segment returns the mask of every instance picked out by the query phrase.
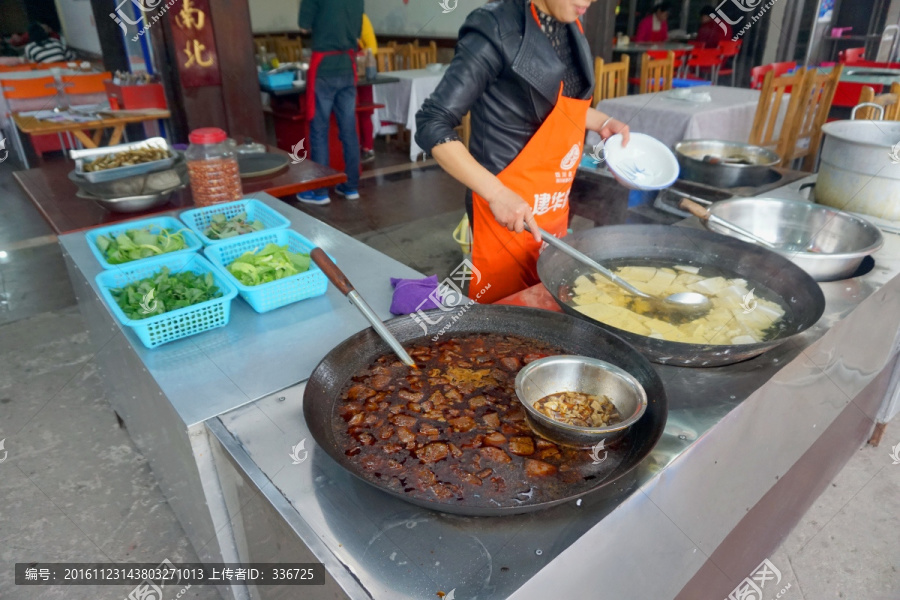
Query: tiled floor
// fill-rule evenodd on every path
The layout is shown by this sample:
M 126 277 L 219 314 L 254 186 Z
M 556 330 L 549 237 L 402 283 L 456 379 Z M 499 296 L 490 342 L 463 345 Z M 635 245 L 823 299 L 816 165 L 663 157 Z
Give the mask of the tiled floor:
M 53 235 L 10 178 L 14 166 L 0 163 L 0 189 L 3 193 L 0 238 L 0 437 L 6 445 L 0 456 L 0 599 L 65 598 L 69 600 L 121 600 L 131 590 L 118 587 L 16 588 L 12 581 L 12 564 L 33 561 L 191 561 L 197 558 L 144 461 L 109 407 L 88 348 L 88 341 Z M 889 448 L 900 441 L 897 425 L 888 428 L 881 448 L 862 447 L 771 559 L 783 574 L 784 600 L 900 600 L 900 465 L 892 465 Z M 450 234 L 462 215 L 463 189 L 433 165 L 420 163 L 413 169 L 396 167 L 398 160 L 383 159 L 368 168 L 361 185 L 362 200 L 353 203 L 336 199 L 329 207 L 298 207 L 426 274 L 448 275 L 463 256 Z M 625 192 L 602 181 L 581 182 L 573 195 L 576 203 L 573 230 L 618 220 L 645 221 L 646 217 L 624 209 Z M 210 588 L 193 587 L 180 598 L 211 600 L 219 596 Z

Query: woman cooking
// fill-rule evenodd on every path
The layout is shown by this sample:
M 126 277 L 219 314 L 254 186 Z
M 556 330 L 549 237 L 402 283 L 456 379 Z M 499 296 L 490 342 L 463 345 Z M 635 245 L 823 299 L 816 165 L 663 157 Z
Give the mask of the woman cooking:
M 417 115 L 416 142 L 433 156 L 444 169 L 468 188 L 466 204 L 473 230 L 473 263 L 480 276 L 478 286 L 470 285 L 469 297 L 474 297 L 490 283 L 490 288 L 476 299 L 488 304 L 538 283 L 536 264 L 542 245 L 536 228 L 541 227 L 559 238 L 567 233 L 569 207 L 568 198 L 587 130 L 597 131 L 603 139 L 621 132 L 627 141 L 629 127 L 592 108 L 593 58 L 578 20 L 594 0 L 499 0 L 472 12 L 460 30 L 456 54 L 439 85 Z M 468 151 L 453 130 L 470 110 L 472 133 Z

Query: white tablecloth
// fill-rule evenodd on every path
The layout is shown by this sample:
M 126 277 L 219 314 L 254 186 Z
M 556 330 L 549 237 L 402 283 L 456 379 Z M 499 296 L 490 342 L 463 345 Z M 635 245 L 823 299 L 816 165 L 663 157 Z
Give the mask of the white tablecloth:
M 373 86 L 373 99 L 376 104 L 384 104 L 385 108 L 375 110 L 373 116 L 374 135 L 385 133 L 382 122 L 398 123 L 405 126 L 411 132 L 410 160 L 414 162 L 423 151 L 415 142 L 416 123 L 414 117 L 424 102 L 433 92 L 443 76 L 443 71 L 437 73 L 424 69 L 417 70 L 395 71 L 384 75 L 399 78 L 399 82 L 383 84 Z
M 685 139 L 712 139 L 747 143 L 749 138 L 760 94 L 758 90 L 717 86 L 695 87 L 696 92 L 708 92 L 711 97 L 711 102 L 699 103 L 676 99 L 670 92 L 662 92 L 629 96 L 601 101 L 598 106 L 599 110 L 629 125 L 631 131 L 644 133 L 656 138 L 670 147 Z

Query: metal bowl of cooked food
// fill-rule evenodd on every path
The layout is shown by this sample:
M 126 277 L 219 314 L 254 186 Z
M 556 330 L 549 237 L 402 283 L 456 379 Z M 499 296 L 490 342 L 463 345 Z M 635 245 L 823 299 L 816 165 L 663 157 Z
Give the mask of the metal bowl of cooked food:
M 519 371 L 515 383 L 516 394 L 525 409 L 528 423 L 537 434 L 555 443 L 582 448 L 593 447 L 602 442 L 611 443 L 624 435 L 643 415 L 647 408 L 646 392 L 638 381 L 626 371 L 605 361 L 588 357 L 571 355 L 556 355 L 533 361 Z

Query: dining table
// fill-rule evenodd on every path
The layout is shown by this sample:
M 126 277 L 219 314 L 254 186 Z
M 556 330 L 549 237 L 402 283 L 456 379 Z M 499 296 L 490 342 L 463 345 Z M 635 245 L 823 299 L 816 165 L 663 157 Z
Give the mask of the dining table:
M 105 145 L 114 146 L 122 141 L 126 125 L 170 118 L 171 114 L 167 109 L 142 109 L 140 110 L 117 110 L 101 111 L 95 118 L 75 119 L 58 118 L 51 110 L 12 113 L 11 118 L 21 132 L 30 135 L 39 135 L 56 134 L 69 132 L 86 148 L 99 148 L 103 142 L 103 134 L 108 129 L 112 130 Z
M 845 65 L 841 74 L 840 82 L 853 83 L 876 86 L 880 85 L 888 88 L 895 82 L 900 82 L 900 69 L 876 67 Z M 824 74 L 828 74 L 832 72 L 832 67 L 823 67 L 818 70 Z
M 760 95 L 758 90 L 720 86 L 706 86 L 689 90 L 683 89 L 625 96 L 600 101 L 597 109 L 629 125 L 631 131 L 650 135 L 670 147 L 683 140 L 690 139 L 712 139 L 747 143 L 749 138 Z M 587 143 L 594 144 L 600 139 L 592 131 Z
M 372 117 L 375 136 L 395 133 L 397 124 L 404 127 L 410 132 L 410 161 L 415 162 L 424 151 L 415 142 L 416 124 L 416 114 L 424 102 L 434 91 L 444 74 L 445 66 L 440 69 L 421 69 L 393 71 L 388 74 L 399 81 L 372 88 L 375 103 L 384 106 L 375 110 Z
M 44 162 L 40 167 L 13 172 L 13 177 L 56 234 L 63 234 L 178 209 L 195 208 L 190 186 L 175 191 L 167 203 L 141 212 L 123 213 L 111 212 L 79 194 L 79 189 L 69 176 L 74 167 L 74 162 L 62 159 Z M 252 197 L 256 194 L 266 193 L 279 198 L 291 198 L 297 193 L 336 185 L 346 181 L 346 174 L 307 159 L 298 163 L 288 160 L 283 168 L 275 172 L 257 177 L 241 178 L 244 197 Z M 289 154 L 269 145 L 266 151 L 290 158 Z

